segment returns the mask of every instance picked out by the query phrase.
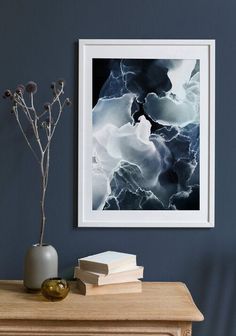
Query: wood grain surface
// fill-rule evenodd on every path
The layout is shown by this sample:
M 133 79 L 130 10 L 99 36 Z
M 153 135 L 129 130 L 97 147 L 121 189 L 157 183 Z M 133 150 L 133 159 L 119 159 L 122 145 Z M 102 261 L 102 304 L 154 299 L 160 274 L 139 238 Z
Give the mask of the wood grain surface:
M 203 316 L 194 303 L 190 294 L 186 286 L 182 283 L 159 283 L 149 282 L 143 283 L 143 292 L 141 293 L 84 297 L 78 293 L 75 283 L 70 283 L 71 290 L 68 296 L 65 300 L 58 302 L 48 302 L 41 294 L 27 293 L 24 288 L 21 281 L 0 281 L 0 319 L 10 318 L 23 319 L 32 319 L 59 320 L 65 318 L 69 320 L 151 320 L 188 321 L 199 321 L 203 320 Z

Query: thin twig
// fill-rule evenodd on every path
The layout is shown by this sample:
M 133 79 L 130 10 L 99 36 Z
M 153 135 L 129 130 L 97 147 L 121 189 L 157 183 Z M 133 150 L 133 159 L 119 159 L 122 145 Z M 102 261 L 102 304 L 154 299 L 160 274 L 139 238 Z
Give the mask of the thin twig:
M 38 156 L 32 147 L 24 131 L 20 121 L 19 118 L 17 107 L 14 108 L 14 113 L 18 124 L 21 131 L 28 145 L 34 156 L 39 164 L 40 164 L 40 160 Z
M 50 154 L 50 144 L 49 144 L 47 149 L 47 153 L 46 170 L 46 175 L 45 173 L 46 181 L 46 187 L 47 189 L 48 182 L 49 170 Z M 51 106 L 48 107 L 49 120 L 47 132 L 47 137 L 48 141 L 52 141 L 50 140 L 51 136 L 51 132 L 52 120 Z
M 45 153 L 46 151 L 49 146 L 53 136 L 55 132 L 56 127 L 61 116 L 63 109 L 65 105 L 66 99 L 63 104 L 62 106 L 60 101 L 59 99 L 59 104 L 60 108 L 59 111 L 58 116 L 55 122 L 52 130 L 51 135 L 47 144 L 44 150 Z
M 14 98 L 17 103 L 22 109 L 26 116 L 29 121 L 30 121 L 30 117 L 28 113 L 28 111 L 29 107 L 26 104 L 23 98 L 16 94 L 14 97 Z

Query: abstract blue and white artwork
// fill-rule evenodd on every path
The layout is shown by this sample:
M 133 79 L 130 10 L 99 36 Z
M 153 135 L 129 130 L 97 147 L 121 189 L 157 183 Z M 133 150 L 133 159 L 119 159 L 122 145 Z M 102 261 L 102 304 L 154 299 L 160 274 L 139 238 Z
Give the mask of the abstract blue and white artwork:
M 79 40 L 79 113 L 78 124 L 79 128 L 78 165 L 79 186 L 78 193 L 78 225 L 92 227 L 214 227 L 214 67 L 215 47 L 214 40 Z
M 173 210 L 199 210 L 199 161 L 200 73 L 200 61 L 195 59 L 93 59 L 93 108 L 92 112 L 93 128 L 93 147 L 92 158 L 93 210 Z

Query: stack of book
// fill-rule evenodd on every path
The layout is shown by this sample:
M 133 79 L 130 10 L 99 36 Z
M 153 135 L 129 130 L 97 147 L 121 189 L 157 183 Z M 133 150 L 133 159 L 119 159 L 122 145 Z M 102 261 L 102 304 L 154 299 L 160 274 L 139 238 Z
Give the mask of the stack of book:
M 141 266 L 137 266 L 136 255 L 111 251 L 106 251 L 98 254 L 79 259 L 78 264 L 74 270 L 74 277 L 77 281 L 79 292 L 84 295 L 116 294 L 123 293 L 138 293 L 142 291 L 142 284 L 139 279 L 143 278 L 143 274 L 144 268 Z

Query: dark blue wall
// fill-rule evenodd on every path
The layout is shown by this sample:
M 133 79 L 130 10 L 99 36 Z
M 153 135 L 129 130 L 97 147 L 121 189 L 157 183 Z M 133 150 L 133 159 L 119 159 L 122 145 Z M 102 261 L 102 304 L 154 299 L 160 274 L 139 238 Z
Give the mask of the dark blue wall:
M 164 281 L 182 281 L 187 284 L 197 304 L 205 316 L 205 321 L 194 326 L 194 335 L 223 336 L 236 336 L 236 242 L 235 195 L 236 143 L 235 138 L 236 108 L 235 104 L 236 88 L 236 24 L 235 20 L 236 4 L 235 0 L 200 0 L 196 1 L 186 0 L 119 0 L 115 1 L 107 0 L 46 0 L 42 1 L 0 0 L 0 89 L 1 93 L 6 87 L 14 87 L 19 82 L 34 80 L 39 84 L 38 101 L 43 102 L 50 93 L 48 87 L 51 81 L 63 76 L 67 82 L 66 92 L 74 100 L 74 105 L 70 112 L 66 111 L 57 130 L 52 150 L 51 171 L 47 201 L 48 221 L 45 240 L 55 246 L 59 252 L 61 274 L 69 277 L 78 257 L 109 249 L 125 251 L 138 254 L 139 263 L 145 266 L 145 280 Z M 210 229 L 72 229 L 76 222 L 76 177 L 77 63 L 77 42 L 78 38 L 109 38 L 216 39 L 216 217 L 216 228 Z M 21 135 L 14 119 L 10 114 L 7 102 L 1 101 L 0 107 L 0 278 L 11 279 L 22 278 L 22 266 L 25 250 L 33 243 L 37 242 L 39 229 L 39 173 L 38 168 Z

